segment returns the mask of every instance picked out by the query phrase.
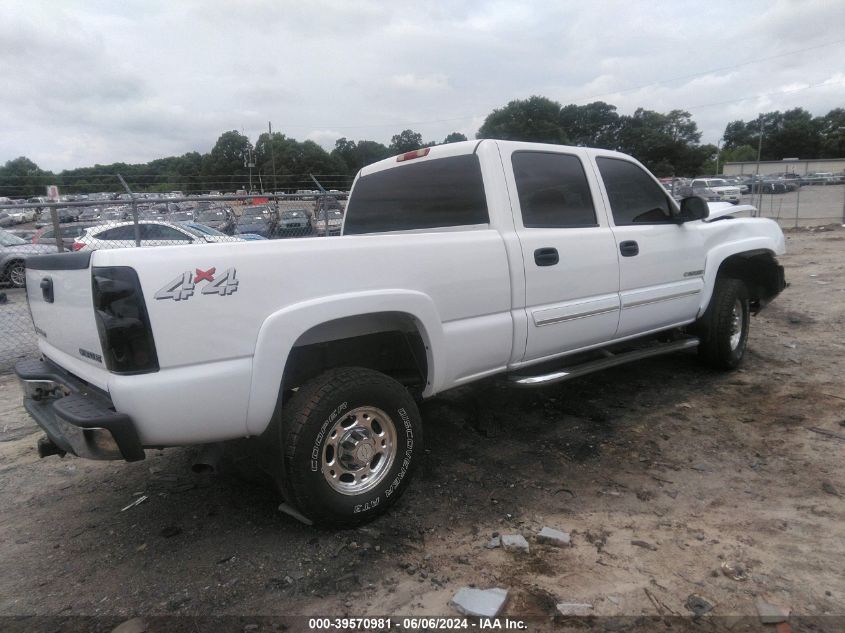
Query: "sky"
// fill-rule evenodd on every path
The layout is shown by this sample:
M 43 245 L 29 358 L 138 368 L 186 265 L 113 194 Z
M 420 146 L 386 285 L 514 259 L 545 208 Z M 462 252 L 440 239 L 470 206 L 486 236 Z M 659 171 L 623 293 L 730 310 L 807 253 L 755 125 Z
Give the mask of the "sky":
M 644 1 L 628 0 L 521 2 L 498 0 L 405 1 L 335 0 L 145 1 L 0 0 L 0 164 L 23 154 L 50 171 L 113 162 L 135 163 L 193 151 L 208 152 L 223 131 L 239 130 L 254 140 L 268 127 L 298 140 L 312 139 L 330 150 L 338 137 L 389 143 L 391 136 L 411 127 L 427 141 L 440 141 L 455 130 L 472 138 L 488 113 L 514 100 L 540 94 L 564 104 L 604 100 L 628 115 L 639 107 L 665 112 L 676 108 L 690 111 L 706 142 L 718 143 L 728 121 L 753 119 L 761 112 L 803 107 L 818 116 L 845 104 L 845 3 L 841 0 Z

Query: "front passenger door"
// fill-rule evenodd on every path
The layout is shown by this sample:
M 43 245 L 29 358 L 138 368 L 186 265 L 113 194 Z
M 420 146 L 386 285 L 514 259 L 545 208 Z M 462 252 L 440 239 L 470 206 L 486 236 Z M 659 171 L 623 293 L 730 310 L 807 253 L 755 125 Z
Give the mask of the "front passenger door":
M 702 233 L 696 229 L 697 221 L 678 225 L 675 205 L 655 178 L 636 162 L 619 157 L 598 155 L 595 159 L 603 184 L 605 198 L 611 212 L 617 251 L 619 255 L 621 314 L 616 337 L 622 338 L 688 323 L 695 319 L 700 303 L 705 263 Z

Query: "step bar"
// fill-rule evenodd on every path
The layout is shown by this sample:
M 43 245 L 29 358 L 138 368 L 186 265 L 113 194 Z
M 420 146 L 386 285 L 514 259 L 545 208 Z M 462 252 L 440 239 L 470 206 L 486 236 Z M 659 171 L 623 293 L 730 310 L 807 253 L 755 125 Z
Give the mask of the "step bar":
M 507 377 L 512 386 L 527 388 L 540 387 L 558 383 L 612 367 L 634 361 L 693 348 L 698 346 L 700 341 L 697 337 L 688 337 L 683 339 L 669 342 L 656 344 L 648 347 L 615 354 L 607 350 L 602 350 L 606 357 L 559 369 L 545 374 L 529 375 L 512 374 Z

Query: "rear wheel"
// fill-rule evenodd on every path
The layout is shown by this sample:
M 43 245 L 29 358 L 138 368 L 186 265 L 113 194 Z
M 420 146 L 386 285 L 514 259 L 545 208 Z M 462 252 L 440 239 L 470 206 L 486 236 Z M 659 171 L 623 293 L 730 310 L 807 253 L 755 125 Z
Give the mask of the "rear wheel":
M 374 519 L 395 502 L 409 483 L 409 475 L 420 458 L 422 450 L 421 417 L 412 396 L 403 386 L 388 376 L 369 369 L 350 367 L 330 370 L 313 379 L 298 390 L 282 411 L 282 427 L 287 486 L 295 506 L 307 517 L 317 523 L 333 525 L 355 525 Z
M 25 271 L 25 263 L 22 261 L 13 261 L 7 269 L 7 274 L 9 282 L 14 288 L 21 288 L 25 287 L 26 280 Z
M 697 324 L 696 329 L 700 338 L 699 355 L 709 365 L 718 369 L 734 369 L 741 363 L 746 349 L 750 319 L 749 300 L 746 285 L 740 280 L 721 276 L 716 282 L 713 295 L 706 311 Z

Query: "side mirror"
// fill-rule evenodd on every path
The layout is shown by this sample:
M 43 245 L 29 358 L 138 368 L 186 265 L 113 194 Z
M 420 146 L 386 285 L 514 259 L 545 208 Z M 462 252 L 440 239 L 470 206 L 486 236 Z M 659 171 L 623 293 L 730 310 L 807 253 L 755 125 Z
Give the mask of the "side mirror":
M 682 199 L 680 203 L 680 208 L 679 223 L 683 223 L 698 220 L 703 220 L 709 216 L 709 207 L 707 201 L 703 198 L 699 196 L 690 196 Z

